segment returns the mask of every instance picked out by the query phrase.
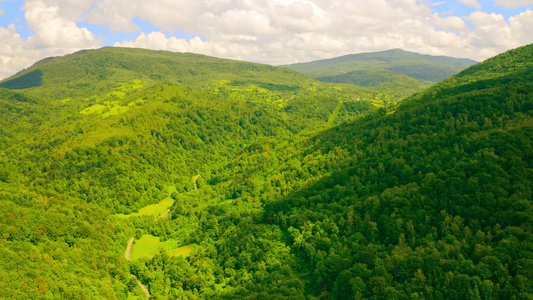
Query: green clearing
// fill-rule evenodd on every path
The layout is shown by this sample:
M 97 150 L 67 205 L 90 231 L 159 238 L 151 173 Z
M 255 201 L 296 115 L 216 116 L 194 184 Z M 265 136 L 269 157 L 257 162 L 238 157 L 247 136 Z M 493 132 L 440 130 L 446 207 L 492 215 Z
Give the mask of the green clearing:
M 173 205 L 174 201 L 174 200 L 170 198 L 167 198 L 158 203 L 146 206 L 140 209 L 139 210 L 138 212 L 127 215 L 123 214 L 116 214 L 114 215 L 120 218 L 125 218 L 137 216 L 151 216 L 158 217 L 162 215 Z
M 143 258 L 151 259 L 155 254 L 159 253 L 161 249 L 165 249 L 168 255 L 173 256 L 189 256 L 193 249 L 193 245 L 189 245 L 178 247 L 178 241 L 173 239 L 168 240 L 163 242 L 160 241 L 160 238 L 149 234 L 145 234 L 138 240 L 136 240 L 132 247 L 130 258 L 132 261 L 137 260 Z
M 176 191 L 176 187 L 170 186 L 168 189 L 168 197 L 158 203 L 149 205 L 141 208 L 138 212 L 126 215 L 124 214 L 116 214 L 114 215 L 120 218 L 126 218 L 136 216 L 153 216 L 157 218 L 167 212 L 168 209 L 174 204 L 174 200 L 169 196 Z
M 145 101 L 139 99 L 125 103 L 120 103 L 129 93 L 140 90 L 144 87 L 144 83 L 140 80 L 133 80 L 129 82 L 121 83 L 112 91 L 104 95 L 98 96 L 93 96 L 90 100 L 98 102 L 98 103 L 90 106 L 79 112 L 85 115 L 94 114 L 100 114 L 102 118 L 107 118 L 107 117 L 124 113 L 129 110 L 129 108 Z

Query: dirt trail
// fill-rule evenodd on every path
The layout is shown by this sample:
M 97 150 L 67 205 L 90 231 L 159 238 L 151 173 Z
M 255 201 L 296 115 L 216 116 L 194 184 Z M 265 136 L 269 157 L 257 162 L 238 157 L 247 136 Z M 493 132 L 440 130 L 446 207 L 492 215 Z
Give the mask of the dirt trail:
M 151 295 L 148 289 L 138 280 L 136 276 L 132 274 L 132 275 L 136 280 L 138 284 L 144 291 L 147 295 L 149 299 L 151 299 Z
M 194 185 L 195 189 L 199 189 L 197 187 L 197 180 L 200 175 L 199 173 L 194 179 Z
M 132 244 L 134 240 L 134 237 L 133 237 L 129 240 L 126 252 L 125 257 L 127 260 L 128 262 L 130 259 L 130 252 Z
M 159 217 L 159 219 L 160 219 L 166 216 L 170 211 L 170 209 L 168 209 L 164 214 Z

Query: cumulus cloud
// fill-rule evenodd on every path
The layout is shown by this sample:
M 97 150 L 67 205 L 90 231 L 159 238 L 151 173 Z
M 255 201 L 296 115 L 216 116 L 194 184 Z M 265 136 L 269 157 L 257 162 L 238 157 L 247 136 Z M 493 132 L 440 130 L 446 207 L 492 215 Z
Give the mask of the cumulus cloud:
M 0 40 L 3 40 L 0 44 L 0 78 L 4 78 L 17 72 L 24 68 L 29 66 L 37 60 L 42 58 L 41 53 L 36 49 L 29 49 L 25 46 L 25 42 L 16 31 L 16 28 L 14 24 L 10 24 L 7 28 L 0 27 Z
M 62 55 L 83 49 L 100 47 L 102 40 L 97 38 L 86 28 L 79 28 L 71 16 L 76 14 L 76 6 L 79 11 L 87 8 L 88 2 L 85 0 L 85 6 L 81 5 L 83 1 L 61 8 L 53 3 L 61 4 L 59 0 L 53 1 L 27 0 L 22 8 L 25 10 L 25 18 L 29 29 L 35 33 L 26 40 L 22 39 L 20 35 L 16 32 L 16 28 L 14 24 L 10 24 L 7 28 L 0 27 L 0 39 L 2 42 L 0 45 L 0 78 L 4 78 L 15 73 L 37 61 L 45 57 Z
M 334 57 L 346 54 L 400 48 L 421 53 L 471 58 L 481 60 L 512 48 L 532 42 L 533 11 L 527 10 L 506 20 L 502 15 L 478 11 L 464 17 L 439 15 L 431 1 L 407 0 L 253 0 L 164 0 L 152 1 L 130 0 L 27 0 L 24 7 L 26 20 L 31 30 L 35 32 L 26 42 L 19 37 L 16 44 L 28 50 L 28 57 L 35 58 L 30 52 L 37 49 L 43 55 L 71 52 L 81 48 L 94 48 L 101 44 L 100 40 L 86 28 L 81 28 L 75 22 L 82 21 L 103 26 L 115 32 L 137 33 L 135 39 L 114 43 L 118 46 L 199 53 L 221 57 L 274 64 L 282 64 Z M 533 0 L 495 0 L 498 5 L 509 7 L 531 4 Z M 137 18 L 150 23 L 161 32 L 143 32 L 135 22 Z M 178 31 L 196 36 L 189 40 L 171 36 Z M 477 0 L 460 0 L 463 4 L 478 8 L 482 7 Z M 12 36 L 17 33 L 4 28 Z M 18 57 L 9 55 L 1 52 L 4 57 Z
M 533 5 L 533 0 L 495 0 L 495 4 L 498 6 L 501 6 L 507 8 L 513 9 L 518 8 L 522 6 L 526 6 Z
M 183 6 L 176 14 L 187 13 L 181 18 L 170 18 L 166 16 L 174 13 L 171 5 L 159 15 L 141 11 L 142 3 L 135 7 L 126 20 L 137 16 L 164 30 L 175 28 L 201 36 L 205 45 L 193 47 L 186 41 L 180 41 L 180 49 L 169 45 L 177 45 L 173 37 L 157 36 L 161 40 L 166 39 L 166 50 L 185 49 L 211 55 L 276 64 L 306 61 L 366 51 L 374 51 L 397 48 L 429 54 L 465 57 L 481 60 L 514 47 L 522 45 L 531 39 L 526 31 L 533 18 L 529 10 L 506 21 L 502 15 L 477 11 L 466 17 L 438 15 L 430 3 L 413 0 L 362 0 L 358 1 L 340 0 L 269 0 L 245 1 L 227 0 L 223 1 L 206 0 Z M 142 46 L 145 39 L 141 33 L 137 39 L 127 42 L 128 46 Z M 477 0 L 461 0 L 463 4 L 477 8 L 482 8 Z M 108 9 L 104 11 L 109 17 L 120 12 L 116 9 Z M 112 26 L 115 21 L 109 20 L 107 26 Z M 108 0 L 102 0 L 99 5 L 104 5 Z M 473 27 L 467 26 L 467 20 Z
M 533 43 L 533 36 L 531 33 L 531 28 L 533 28 L 533 10 L 527 10 L 513 17 L 509 18 L 509 24 L 513 37 L 517 42 L 518 44 L 523 45 L 529 44 Z
M 160 34 L 148 34 L 140 33 L 135 40 L 114 44 L 118 46 L 139 47 L 154 49 L 158 45 L 166 50 L 198 52 L 204 54 L 276 64 L 282 64 L 324 58 L 365 51 L 373 51 L 398 48 L 432 54 L 444 54 L 453 55 L 459 48 L 461 55 L 465 55 L 464 49 L 467 45 L 464 39 L 454 33 L 468 28 L 464 20 L 458 17 L 441 17 L 428 5 L 412 0 L 387 1 L 383 0 L 366 0 L 358 1 L 336 0 L 330 1 L 314 0 L 234 1 L 220 1 L 208 0 L 200 3 L 200 7 L 184 7 L 187 12 L 196 12 L 195 22 L 179 20 L 168 21 L 164 16 L 168 11 L 162 13 L 164 21 L 141 11 L 131 12 L 129 19 L 136 15 L 160 28 L 179 28 L 204 38 L 204 43 L 193 46 L 189 42 Z M 106 10 L 109 17 L 118 11 Z M 112 27 L 116 21 L 110 20 L 106 25 Z M 158 41 L 148 42 L 150 38 Z M 478 51 L 471 51 L 473 56 Z M 128 24 L 121 24 L 124 28 Z
M 432 18 L 433 22 L 437 27 L 446 31 L 458 32 L 463 31 L 468 29 L 468 25 L 466 23 L 462 18 L 456 16 L 446 17 L 442 17 L 438 15 L 440 14 L 434 13 L 433 12 Z
M 26 10 L 25 15 L 26 21 L 29 29 L 35 32 L 28 40 L 30 44 L 38 48 L 59 48 L 70 49 L 91 48 L 98 45 L 94 35 L 86 28 L 79 28 L 75 22 L 61 17 L 59 13 L 59 7 L 55 6 L 50 6 L 41 1 L 27 1 L 22 9 Z

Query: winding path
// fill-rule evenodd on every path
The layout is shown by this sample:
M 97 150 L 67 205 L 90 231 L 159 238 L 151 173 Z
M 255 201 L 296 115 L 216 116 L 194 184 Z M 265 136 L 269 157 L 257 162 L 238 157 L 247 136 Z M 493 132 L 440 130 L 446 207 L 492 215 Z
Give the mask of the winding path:
M 144 291 L 147 295 L 149 299 L 151 299 L 151 295 L 149 291 L 137 278 L 133 273 L 132 275 L 136 280 L 138 284 Z
M 194 179 L 194 185 L 195 189 L 199 189 L 197 187 L 197 180 L 200 175 L 199 173 Z
M 129 240 L 126 252 L 125 257 L 127 260 L 128 262 L 130 259 L 130 252 L 132 244 L 135 238 L 136 237 L 133 237 Z

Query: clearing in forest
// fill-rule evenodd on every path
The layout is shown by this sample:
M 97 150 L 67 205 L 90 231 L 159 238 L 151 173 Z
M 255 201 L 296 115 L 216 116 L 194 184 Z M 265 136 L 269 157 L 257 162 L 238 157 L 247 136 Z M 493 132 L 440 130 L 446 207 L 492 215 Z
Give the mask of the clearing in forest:
M 115 216 L 121 218 L 125 218 L 135 216 L 153 216 L 157 218 L 165 214 L 174 203 L 174 200 L 170 196 L 170 195 L 177 190 L 174 186 L 167 188 L 169 189 L 169 197 L 165 198 L 165 199 L 158 203 L 146 206 L 142 208 L 137 212 L 126 215 L 124 214 L 116 214 Z
M 130 257 L 132 261 L 143 258 L 151 259 L 154 255 L 159 253 L 161 249 L 165 249 L 169 256 L 189 256 L 193 250 L 193 246 L 189 245 L 178 247 L 178 241 L 172 239 L 162 242 L 161 242 L 159 238 L 148 234 L 146 234 L 136 241 L 131 250 Z

